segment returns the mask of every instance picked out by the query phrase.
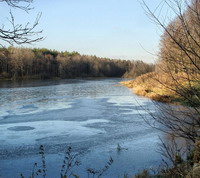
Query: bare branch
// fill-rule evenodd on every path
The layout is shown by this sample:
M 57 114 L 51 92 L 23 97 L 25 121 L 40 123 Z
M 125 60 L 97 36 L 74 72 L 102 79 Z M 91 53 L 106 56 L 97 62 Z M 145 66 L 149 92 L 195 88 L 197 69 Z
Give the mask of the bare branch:
M 29 22 L 24 25 L 20 24 L 17 24 L 16 25 L 14 16 L 10 10 L 10 17 L 8 20 L 10 23 L 11 27 L 6 29 L 4 25 L 3 24 L 1 29 L 0 27 L 0 40 L 5 41 L 5 42 L 11 44 L 9 45 L 18 44 L 18 45 L 25 44 L 30 44 L 36 42 L 38 42 L 44 39 L 43 37 L 38 37 L 38 35 L 42 33 L 42 30 L 35 30 L 39 23 L 42 13 L 38 13 L 37 17 L 36 17 L 35 21 L 31 26 Z M 0 2 L 4 2 L 8 5 L 13 8 L 18 8 L 23 10 L 27 12 L 33 8 L 30 7 L 30 3 L 32 3 L 32 0 L 0 0 Z
M 21 9 L 27 12 L 32 9 L 34 9 L 29 5 L 34 1 L 32 0 L 0 0 L 0 2 L 4 2 L 8 4 L 7 5 L 13 8 L 16 8 Z

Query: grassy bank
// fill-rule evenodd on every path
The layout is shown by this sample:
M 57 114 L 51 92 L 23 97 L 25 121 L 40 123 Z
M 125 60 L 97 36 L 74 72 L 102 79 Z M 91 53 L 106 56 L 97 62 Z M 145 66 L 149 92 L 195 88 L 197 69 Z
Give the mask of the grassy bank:
M 193 102 L 198 99 L 197 95 L 198 97 L 200 95 L 199 88 L 200 88 L 199 83 L 200 80 L 198 80 L 199 76 L 195 75 L 196 76 L 189 76 L 195 80 L 188 80 L 186 74 L 182 73 L 170 75 L 165 73 L 161 74 L 163 73 L 150 72 L 140 76 L 133 80 L 121 82 L 121 84 L 133 90 L 134 93 L 138 95 L 146 97 L 152 99 L 156 101 L 171 103 L 187 105 L 191 105 L 185 99 L 185 95 L 187 95 L 191 98 Z M 199 104 L 199 101 L 195 102 Z M 184 97 L 181 96 L 183 95 Z
M 171 102 L 176 99 L 175 93 L 171 90 L 167 88 L 161 83 L 159 81 L 161 80 L 164 82 L 162 83 L 167 83 L 170 85 L 171 85 L 167 79 L 165 75 L 161 76 L 154 72 L 152 72 L 140 76 L 133 80 L 121 82 L 121 84 L 133 90 L 134 93 L 138 95 L 153 99 L 154 100 L 164 102 Z M 159 80 L 158 79 L 159 77 Z

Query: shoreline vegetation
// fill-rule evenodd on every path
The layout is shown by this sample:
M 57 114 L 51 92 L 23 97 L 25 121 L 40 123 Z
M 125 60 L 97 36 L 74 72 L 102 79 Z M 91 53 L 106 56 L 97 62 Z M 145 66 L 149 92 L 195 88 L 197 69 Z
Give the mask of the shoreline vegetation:
M 158 77 L 164 81 L 164 79 L 166 83 L 166 77 L 165 75 L 159 76 L 158 75 L 156 72 L 150 72 L 152 73 L 147 73 L 143 75 L 136 77 L 135 79 L 121 82 L 119 83 L 129 88 L 137 95 L 152 99 L 153 100 L 166 103 L 173 103 L 178 99 L 175 93 L 171 91 L 163 85 L 158 81 Z
M 194 106 L 186 100 L 188 99 L 186 98 L 185 98 L 180 94 L 177 91 L 177 87 L 174 83 L 174 80 L 171 79 L 169 75 L 165 73 L 151 72 L 150 72 L 137 77 L 135 79 L 126 81 L 120 82 L 123 86 L 125 86 L 129 88 L 137 95 L 152 99 L 153 100 L 160 102 L 174 104 L 179 105 Z M 173 78 L 177 80 L 175 81 L 180 84 L 187 92 L 190 96 L 194 102 L 198 102 L 198 100 L 197 95 L 200 93 L 189 91 L 192 90 L 196 90 L 198 91 L 200 87 L 197 81 L 190 81 L 190 83 L 188 83 L 188 81 L 187 77 L 185 73 L 179 73 L 177 74 L 173 74 Z M 194 79 L 199 78 L 199 75 L 195 74 L 189 76 Z M 198 103 L 194 104 L 197 105 Z
M 154 72 L 150 73 L 148 73 L 135 78 L 136 79 L 120 82 L 123 86 L 125 86 L 129 88 L 137 95 L 152 99 L 152 100 L 164 102 L 170 103 L 172 98 L 171 93 L 168 91 L 161 85 L 158 84 L 160 83 L 153 79 L 157 74 Z

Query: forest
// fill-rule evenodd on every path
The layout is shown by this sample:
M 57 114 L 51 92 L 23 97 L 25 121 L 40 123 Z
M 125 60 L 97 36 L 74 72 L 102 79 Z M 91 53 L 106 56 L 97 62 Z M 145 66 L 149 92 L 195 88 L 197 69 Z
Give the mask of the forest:
M 145 63 L 142 61 L 117 60 L 86 55 L 81 55 L 77 52 L 61 52 L 54 50 L 50 50 L 43 48 L 39 49 L 35 48 L 36 49 L 8 47 L 10 48 L 0 48 L 0 79 L 39 79 L 62 78 L 66 78 L 89 77 L 126 77 L 133 78 L 140 75 L 154 70 L 154 65 Z

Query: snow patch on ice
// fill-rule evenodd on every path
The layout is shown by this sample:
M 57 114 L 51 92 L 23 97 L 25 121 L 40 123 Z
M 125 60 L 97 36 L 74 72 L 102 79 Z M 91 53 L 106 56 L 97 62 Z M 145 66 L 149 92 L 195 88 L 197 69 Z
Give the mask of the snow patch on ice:
M 32 114 L 47 111 L 63 109 L 67 109 L 72 107 L 72 103 L 70 102 L 61 102 L 55 103 L 57 102 L 53 102 L 51 103 L 45 103 L 27 104 L 12 104 L 8 106 L 2 106 L 0 110 L 0 120 L 5 119 L 5 118 L 10 116 L 17 115 Z
M 144 114 L 148 114 L 148 111 L 143 110 L 131 109 L 119 109 L 123 111 L 122 114 L 127 115 L 134 115 L 138 114 L 143 115 Z
M 59 136 L 64 136 L 64 135 L 75 138 L 80 138 L 93 136 L 93 135 L 105 133 L 105 129 L 99 129 L 88 127 L 86 127 L 90 124 L 93 124 L 105 122 L 110 122 L 107 120 L 101 120 L 95 119 L 97 120 L 89 120 L 80 122 L 76 121 L 40 121 L 32 122 L 20 123 L 4 124 L 0 125 L 0 136 L 1 134 L 0 142 L 4 142 L 4 146 L 5 144 L 14 145 L 28 145 L 37 143 L 37 140 L 39 140 L 52 137 L 58 137 L 58 142 L 59 140 Z M 23 129 L 23 133 L 16 130 L 19 128 Z M 33 129 L 24 129 L 22 128 L 35 128 Z
M 110 103 L 114 103 L 114 105 L 119 106 L 144 106 L 146 102 L 150 101 L 149 100 L 145 98 L 139 98 L 137 95 L 137 101 L 136 98 L 134 96 L 130 95 L 131 96 L 119 96 L 111 97 L 110 100 L 109 98 L 107 102 Z

